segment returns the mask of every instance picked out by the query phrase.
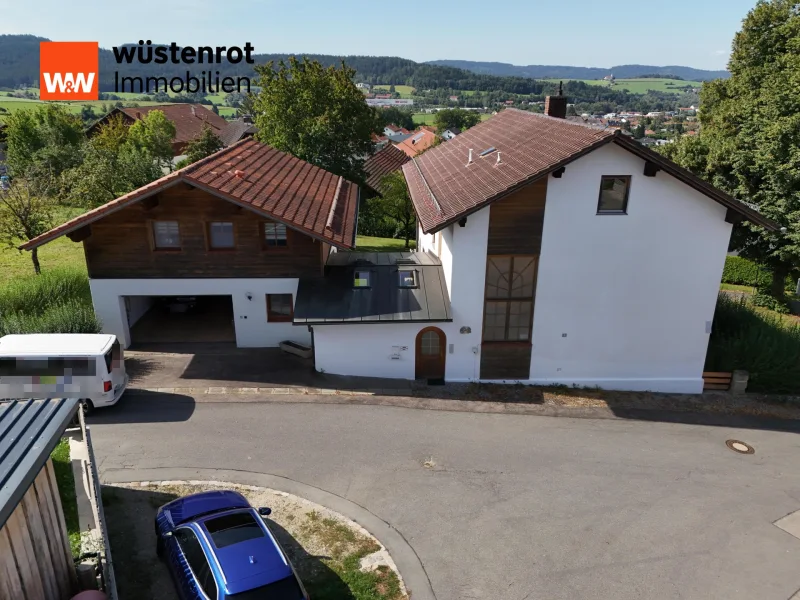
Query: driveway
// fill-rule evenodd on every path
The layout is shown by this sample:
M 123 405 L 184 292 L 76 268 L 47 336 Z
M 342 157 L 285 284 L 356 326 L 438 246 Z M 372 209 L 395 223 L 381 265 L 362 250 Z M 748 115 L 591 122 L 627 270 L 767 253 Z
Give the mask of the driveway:
M 800 438 L 792 433 L 666 423 L 444 412 L 373 406 L 255 403 L 238 403 L 235 398 L 126 396 L 118 406 L 94 412 L 90 420 L 102 477 L 107 481 L 128 481 L 175 467 L 268 473 L 320 488 L 364 507 L 396 528 L 417 552 L 439 600 L 496 599 L 731 599 L 788 600 L 800 587 L 800 541 L 772 524 L 800 507 Z M 726 439 L 740 439 L 756 447 L 755 455 L 736 454 L 725 446 Z

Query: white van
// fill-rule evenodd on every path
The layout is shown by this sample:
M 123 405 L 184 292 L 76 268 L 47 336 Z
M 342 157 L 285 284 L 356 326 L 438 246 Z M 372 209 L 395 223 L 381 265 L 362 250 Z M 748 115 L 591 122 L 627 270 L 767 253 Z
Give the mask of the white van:
M 116 403 L 125 390 L 128 380 L 124 364 L 123 351 L 115 335 L 101 334 L 19 334 L 0 337 L 0 398 L 51 398 L 55 397 L 78 398 L 87 402 L 87 408 L 109 406 Z

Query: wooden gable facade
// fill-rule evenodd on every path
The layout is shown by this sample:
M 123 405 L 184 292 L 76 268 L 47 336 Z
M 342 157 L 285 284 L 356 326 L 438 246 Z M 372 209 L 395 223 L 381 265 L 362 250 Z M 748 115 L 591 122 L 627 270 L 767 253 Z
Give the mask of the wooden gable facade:
M 278 245 L 267 241 L 267 230 L 275 223 L 252 211 L 183 182 L 179 182 L 149 197 L 111 213 L 69 235 L 73 240 L 83 241 L 89 278 L 295 278 L 321 275 L 330 245 L 289 227 L 278 224 L 286 239 Z M 179 243 L 176 247 L 157 248 L 153 230 L 158 222 L 177 223 Z M 233 224 L 233 246 L 228 248 L 213 248 L 210 236 L 212 224 Z

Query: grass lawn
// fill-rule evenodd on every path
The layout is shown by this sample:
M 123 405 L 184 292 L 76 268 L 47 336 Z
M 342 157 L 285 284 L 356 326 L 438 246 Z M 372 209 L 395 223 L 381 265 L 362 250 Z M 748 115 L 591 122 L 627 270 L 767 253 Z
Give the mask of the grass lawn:
M 415 90 L 412 86 L 404 85 L 395 85 L 395 89 L 398 94 L 400 94 L 401 98 L 411 98 Z M 376 84 L 369 92 L 376 93 L 389 93 L 390 86 L 387 84 Z
M 398 252 L 409 251 L 416 247 L 415 240 L 410 240 L 410 246 L 407 250 L 405 247 L 405 240 L 399 239 L 364 236 L 358 235 L 356 242 L 356 250 L 364 252 Z
M 68 440 L 63 438 L 52 452 L 51 456 L 60 496 L 72 553 L 75 557 L 80 555 L 80 530 L 74 480 L 70 457 Z
M 39 248 L 39 260 L 43 271 L 64 267 L 76 267 L 85 272 L 86 266 L 82 243 L 71 242 L 65 235 Z M 33 265 L 31 261 L 30 252 L 26 251 L 21 252 L 15 248 L 0 247 L 0 288 L 6 283 L 21 276 L 34 275 Z M 56 223 L 61 223 L 83 212 L 85 209 L 73 208 L 64 208 L 57 217 Z

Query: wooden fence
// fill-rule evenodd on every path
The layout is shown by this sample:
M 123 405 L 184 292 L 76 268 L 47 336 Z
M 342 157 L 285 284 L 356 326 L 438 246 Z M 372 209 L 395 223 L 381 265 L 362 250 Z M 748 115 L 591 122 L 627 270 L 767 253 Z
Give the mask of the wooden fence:
M 0 600 L 64 600 L 70 598 L 77 585 L 77 581 L 61 503 L 52 461 L 49 459 L 36 478 L 3 527 L 0 531 Z

